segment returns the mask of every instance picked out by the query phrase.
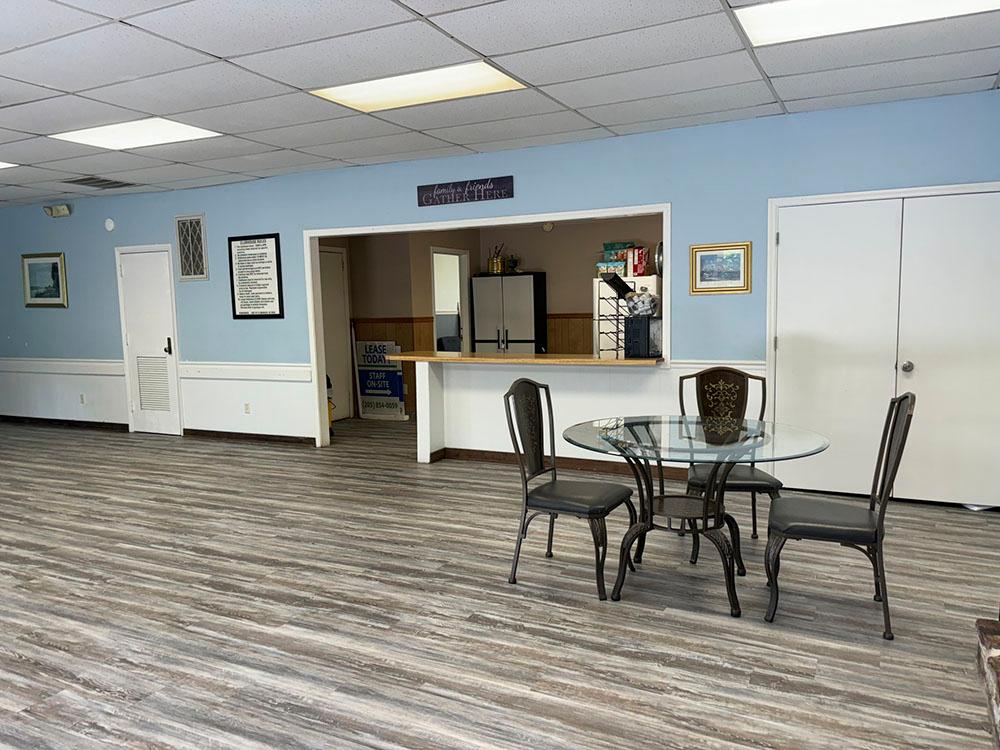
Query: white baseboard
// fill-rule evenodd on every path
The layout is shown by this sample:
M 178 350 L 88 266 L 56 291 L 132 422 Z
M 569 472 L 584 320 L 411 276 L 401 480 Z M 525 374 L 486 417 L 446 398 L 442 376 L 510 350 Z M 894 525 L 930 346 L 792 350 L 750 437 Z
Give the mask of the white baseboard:
M 179 367 L 183 428 L 189 429 L 271 435 L 314 437 L 315 397 L 309 364 L 182 362 Z M 117 423 L 126 424 L 128 419 L 124 361 L 117 360 L 39 358 L 0 358 L 0 414 L 10 416 Z

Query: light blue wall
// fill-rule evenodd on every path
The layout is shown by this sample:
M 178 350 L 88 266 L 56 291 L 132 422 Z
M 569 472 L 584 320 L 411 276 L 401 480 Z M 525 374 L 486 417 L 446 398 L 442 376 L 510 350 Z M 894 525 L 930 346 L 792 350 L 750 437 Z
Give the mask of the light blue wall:
M 114 261 L 114 246 L 173 242 L 172 217 L 181 213 L 205 213 L 208 233 L 211 281 L 178 283 L 177 298 L 182 359 L 190 361 L 308 362 L 302 235 L 303 229 L 419 222 L 665 202 L 672 203 L 672 356 L 679 359 L 762 359 L 765 335 L 767 198 L 782 196 L 1000 180 L 1000 92 L 983 93 L 770 118 L 549 147 L 302 174 L 215 188 L 77 200 L 70 219 L 48 220 L 37 206 L 0 208 L 0 356 L 119 358 L 121 353 Z M 227 236 L 272 232 L 281 234 L 286 318 L 273 321 L 232 320 L 228 285 Z M 754 242 L 753 294 L 691 298 L 686 287 L 689 244 L 745 240 Z M 70 302 L 68 311 L 23 308 L 18 256 L 23 252 L 65 251 Z M 418 209 L 414 191 L 418 184 L 513 173 L 516 195 L 512 200 Z M 118 226 L 110 235 L 102 226 L 107 216 Z

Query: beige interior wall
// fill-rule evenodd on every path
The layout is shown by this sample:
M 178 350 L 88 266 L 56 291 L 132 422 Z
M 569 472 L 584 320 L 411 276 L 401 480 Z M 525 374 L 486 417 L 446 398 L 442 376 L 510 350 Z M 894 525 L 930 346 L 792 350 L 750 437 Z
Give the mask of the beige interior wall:
M 480 229 L 464 229 L 448 231 L 414 232 L 409 235 L 411 295 L 413 317 L 428 317 L 433 316 L 431 254 L 431 247 L 468 250 L 470 254 L 470 273 L 474 274 L 478 272 L 480 267 Z
M 592 280 L 595 276 L 595 263 L 602 255 L 603 243 L 607 241 L 634 241 L 653 250 L 662 239 L 662 215 L 615 219 L 588 220 L 557 223 L 551 232 L 545 233 L 539 224 L 504 227 L 487 227 L 480 230 L 480 263 L 485 267 L 486 259 L 494 246 L 500 242 L 505 243 L 504 255 L 515 254 L 521 256 L 521 269 L 546 271 L 548 310 L 549 314 L 592 313 Z
M 354 237 L 350 238 L 350 265 L 352 308 L 352 318 L 383 318 L 410 317 L 412 308 L 410 253 L 408 234 L 389 234 Z

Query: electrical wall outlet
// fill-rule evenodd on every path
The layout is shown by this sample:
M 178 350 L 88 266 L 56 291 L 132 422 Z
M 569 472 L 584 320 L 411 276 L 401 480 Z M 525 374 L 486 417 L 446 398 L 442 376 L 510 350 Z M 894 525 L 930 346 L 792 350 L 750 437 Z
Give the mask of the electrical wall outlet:
M 252 412 L 251 408 L 251 404 L 249 402 L 245 402 L 243 408 L 245 416 L 246 415 L 250 415 Z

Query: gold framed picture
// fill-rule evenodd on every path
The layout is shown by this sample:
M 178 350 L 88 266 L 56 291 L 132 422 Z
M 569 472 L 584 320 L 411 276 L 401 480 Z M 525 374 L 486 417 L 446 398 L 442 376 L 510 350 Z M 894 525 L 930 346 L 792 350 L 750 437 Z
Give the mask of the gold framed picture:
M 752 262 L 752 242 L 747 242 L 695 245 L 690 246 L 690 294 L 730 294 L 751 292 Z
M 35 254 L 21 254 L 24 297 L 25 307 L 68 307 L 68 300 L 64 253 L 37 253 Z

